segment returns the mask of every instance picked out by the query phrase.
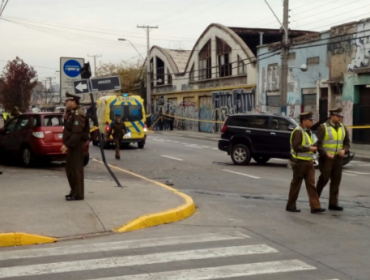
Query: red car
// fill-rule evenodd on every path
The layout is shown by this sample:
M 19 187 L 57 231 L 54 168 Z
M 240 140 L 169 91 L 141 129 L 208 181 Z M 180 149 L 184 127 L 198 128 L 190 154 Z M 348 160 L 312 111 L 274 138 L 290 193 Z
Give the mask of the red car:
M 63 121 L 63 114 L 59 113 L 54 113 L 44 112 L 42 113 L 26 113 L 14 118 L 7 122 L 4 128 L 0 129 L 0 158 L 4 158 L 6 156 L 16 157 L 20 159 L 24 166 L 31 166 L 40 161 L 46 162 L 57 161 L 66 161 L 66 155 L 61 152 L 63 132 L 64 126 Z M 84 162 L 85 166 L 89 163 L 89 142 L 87 142 L 85 151 Z

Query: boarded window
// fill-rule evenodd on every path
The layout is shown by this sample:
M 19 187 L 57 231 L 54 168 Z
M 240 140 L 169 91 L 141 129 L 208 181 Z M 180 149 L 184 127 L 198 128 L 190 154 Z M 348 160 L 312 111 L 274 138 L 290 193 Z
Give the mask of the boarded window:
M 315 65 L 320 63 L 320 57 L 309 57 L 311 58 L 307 58 L 306 64 L 309 65 Z
M 295 60 L 296 58 L 296 54 L 294 51 L 293 53 L 289 53 L 288 55 L 288 59 L 291 60 Z

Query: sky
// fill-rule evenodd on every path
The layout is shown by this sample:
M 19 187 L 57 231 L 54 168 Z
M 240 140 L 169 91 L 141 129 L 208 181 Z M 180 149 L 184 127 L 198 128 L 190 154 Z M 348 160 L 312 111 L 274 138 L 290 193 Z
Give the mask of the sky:
M 144 57 L 146 56 L 146 32 L 136 25 L 158 26 L 158 29 L 152 29 L 150 33 L 150 46 L 156 45 L 165 48 L 191 50 L 201 33 L 212 23 L 219 23 L 226 26 L 241 27 L 280 28 L 278 22 L 264 0 L 103 0 L 10 0 L 0 18 L 0 72 L 8 61 L 18 56 L 34 67 L 40 80 L 53 76 L 53 83 L 59 83 L 59 65 L 60 57 L 80 57 L 94 65 L 92 55 L 102 55 L 97 59 L 97 63 L 117 63 L 121 61 L 132 63 L 142 61 L 138 52 Z M 364 19 L 369 16 L 370 0 L 290 0 L 290 29 L 324 31 L 338 24 Z M 283 0 L 267 0 L 280 20 L 283 13 Z M 135 46 L 137 50 L 127 41 L 118 41 L 118 38 L 125 38 Z

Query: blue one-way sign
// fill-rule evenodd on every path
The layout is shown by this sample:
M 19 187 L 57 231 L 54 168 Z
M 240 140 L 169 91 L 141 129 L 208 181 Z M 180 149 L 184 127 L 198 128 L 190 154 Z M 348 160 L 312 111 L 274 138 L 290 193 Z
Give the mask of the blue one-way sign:
M 90 91 L 89 80 L 78 80 L 73 82 L 74 88 L 75 93 L 78 94 L 82 94 L 89 93 Z

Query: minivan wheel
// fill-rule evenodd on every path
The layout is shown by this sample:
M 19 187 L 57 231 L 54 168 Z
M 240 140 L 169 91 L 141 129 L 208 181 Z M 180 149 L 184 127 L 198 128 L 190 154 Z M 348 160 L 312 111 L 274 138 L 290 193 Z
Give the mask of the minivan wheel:
M 29 147 L 24 147 L 22 151 L 22 164 L 26 167 L 30 167 L 34 165 L 35 163 L 35 158 L 32 152 Z
M 253 159 L 259 164 L 263 164 L 267 163 L 270 159 L 270 157 L 256 156 L 254 156 Z
M 242 144 L 237 144 L 232 148 L 231 157 L 234 164 L 239 165 L 248 165 L 251 160 L 251 156 L 250 149 L 246 146 Z
M 84 167 L 88 165 L 90 159 L 90 155 L 88 154 L 86 155 L 84 155 Z

